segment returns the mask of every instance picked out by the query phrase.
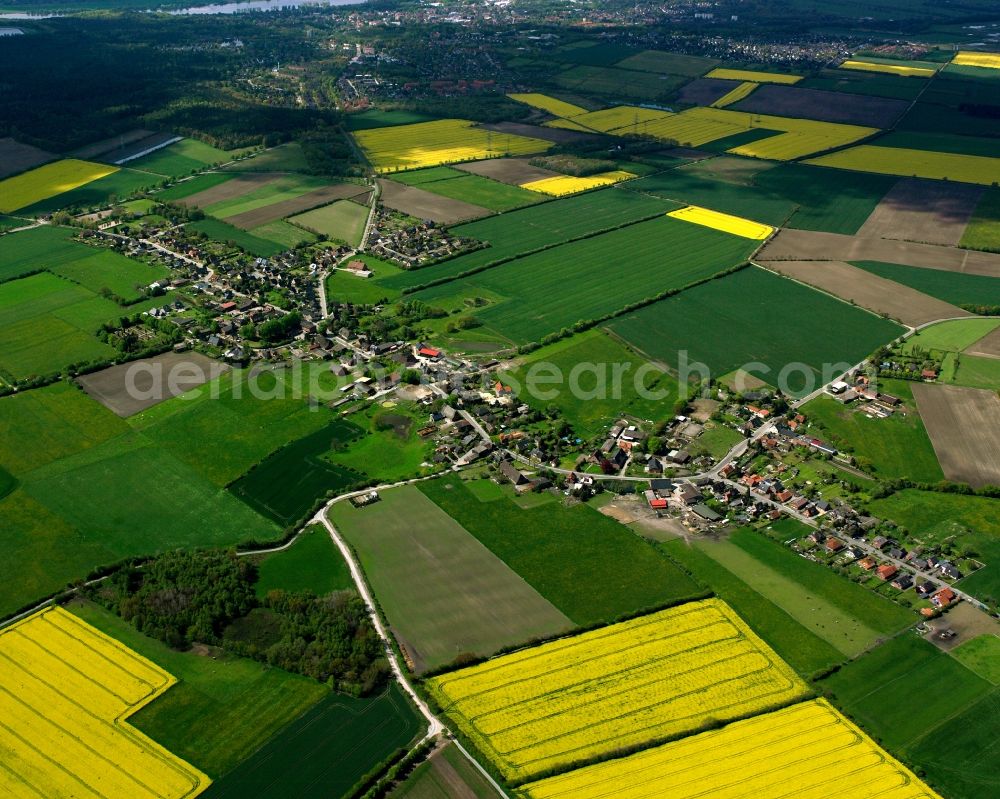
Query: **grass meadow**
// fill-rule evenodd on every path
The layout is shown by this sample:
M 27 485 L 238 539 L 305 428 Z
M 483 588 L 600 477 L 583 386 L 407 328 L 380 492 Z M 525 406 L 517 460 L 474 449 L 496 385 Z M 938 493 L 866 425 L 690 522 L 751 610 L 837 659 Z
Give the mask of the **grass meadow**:
M 507 211 L 539 202 L 543 199 L 537 193 L 449 167 L 432 167 L 425 169 L 401 174 L 395 177 L 397 181 L 408 185 L 415 186 L 430 192 L 497 211 Z
M 340 590 L 354 589 L 354 582 L 346 562 L 324 526 L 315 524 L 306 528 L 288 549 L 263 556 L 258 565 L 258 580 L 255 587 L 258 595 L 262 597 L 272 590 L 297 591 L 311 591 L 319 597 Z
M 331 204 L 291 217 L 289 221 L 294 224 L 337 241 L 342 241 L 356 248 L 361 241 L 369 211 L 368 207 L 349 200 L 340 200 Z
M 853 262 L 854 266 L 876 275 L 896 282 L 949 303 L 960 306 L 968 304 L 1000 306 L 1000 278 L 941 270 L 922 268 L 879 262 Z
M 419 484 L 420 490 L 513 569 L 578 626 L 606 622 L 642 610 L 697 595 L 702 591 L 688 575 L 625 527 L 585 505 L 566 507 L 553 501 L 523 510 L 507 495 L 483 502 L 458 478 L 447 477 Z
M 854 364 L 902 332 L 901 326 L 759 268 L 752 267 L 677 294 L 612 321 L 610 329 L 648 356 L 676 366 L 680 350 L 687 351 L 689 360 L 704 363 L 713 375 L 721 376 L 754 361 L 767 369 L 748 370 L 771 384 L 788 364 L 803 364 L 806 373 L 820 379 L 823 364 Z M 788 373 L 789 389 L 797 393 L 808 385 L 802 370 L 797 368 Z
M 129 167 L 169 177 L 180 177 L 216 164 L 229 161 L 234 155 L 195 139 L 184 139 L 131 162 Z

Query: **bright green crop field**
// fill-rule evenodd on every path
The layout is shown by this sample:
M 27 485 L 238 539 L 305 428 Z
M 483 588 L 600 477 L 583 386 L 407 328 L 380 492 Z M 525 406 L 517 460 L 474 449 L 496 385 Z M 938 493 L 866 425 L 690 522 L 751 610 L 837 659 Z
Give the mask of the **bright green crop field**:
M 864 261 L 852 263 L 857 267 L 876 275 L 891 280 L 947 302 L 960 306 L 967 304 L 989 305 L 1000 306 L 1000 278 L 932 269 L 922 268 L 879 262 Z
M 354 583 L 346 562 L 324 526 L 315 524 L 306 528 L 287 549 L 264 556 L 258 566 L 257 594 L 262 597 L 272 590 L 297 591 L 311 591 L 319 597 L 339 590 L 354 589 Z
M 466 298 L 478 296 L 484 290 L 505 298 L 475 313 L 485 326 L 517 344 L 536 340 L 582 321 L 598 319 L 614 313 L 632 303 L 651 298 L 667 289 L 679 289 L 742 263 L 753 252 L 756 242 L 664 216 L 524 257 L 489 270 L 416 293 L 413 297 L 437 305 L 460 307 Z
M 749 371 L 773 385 L 785 370 L 788 390 L 799 395 L 806 388 L 823 384 L 901 333 L 901 326 L 753 266 L 683 292 L 615 320 L 609 327 L 640 351 L 675 368 L 683 351 L 690 362 L 704 363 L 713 375 L 720 376 L 755 363 Z M 825 364 L 842 365 L 825 378 L 822 373 Z

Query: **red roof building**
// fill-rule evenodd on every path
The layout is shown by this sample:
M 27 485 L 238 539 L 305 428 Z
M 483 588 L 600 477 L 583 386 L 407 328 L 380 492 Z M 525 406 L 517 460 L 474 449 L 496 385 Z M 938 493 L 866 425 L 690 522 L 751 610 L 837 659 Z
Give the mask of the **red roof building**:
M 898 569 L 895 565 L 889 564 L 885 564 L 877 568 L 876 572 L 878 577 L 884 581 L 887 581 L 893 578 L 897 574 Z
M 954 591 L 946 587 L 935 593 L 931 598 L 931 602 L 937 607 L 943 607 L 949 605 L 956 599 L 956 595 Z
M 418 354 L 424 357 L 433 358 L 437 358 L 441 356 L 441 351 L 435 348 L 429 347 L 424 347 L 418 350 Z

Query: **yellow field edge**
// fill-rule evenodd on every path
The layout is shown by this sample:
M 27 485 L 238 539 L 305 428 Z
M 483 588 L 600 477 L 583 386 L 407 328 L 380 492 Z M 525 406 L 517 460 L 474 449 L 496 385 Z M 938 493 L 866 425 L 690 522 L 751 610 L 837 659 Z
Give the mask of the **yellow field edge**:
M 688 206 L 669 212 L 665 215 L 679 220 L 707 227 L 748 239 L 762 241 L 766 239 L 775 231 L 773 227 L 740 217 L 697 206 Z
M 37 168 L 13 177 L 0 181 L 0 212 L 7 213 L 13 212 L 50 198 L 67 192 L 119 171 L 119 167 L 74 159 L 63 159 Z
M 990 53 L 967 51 L 960 51 L 953 59 L 951 63 L 956 65 L 967 66 L 972 66 L 991 69 L 1000 69 L 1000 53 Z
M 618 170 L 583 177 L 567 176 L 559 176 L 541 179 L 520 184 L 521 188 L 553 196 L 563 196 L 603 186 L 609 185 L 636 177 L 634 173 Z
M 760 83 L 770 83 L 791 85 L 803 80 L 803 76 L 788 74 L 771 73 L 760 71 L 725 68 L 715 68 L 703 77 L 729 80 L 750 81 Z
M 876 63 L 849 59 L 840 64 L 839 69 L 892 74 L 904 76 L 931 77 L 936 74 L 935 69 Z

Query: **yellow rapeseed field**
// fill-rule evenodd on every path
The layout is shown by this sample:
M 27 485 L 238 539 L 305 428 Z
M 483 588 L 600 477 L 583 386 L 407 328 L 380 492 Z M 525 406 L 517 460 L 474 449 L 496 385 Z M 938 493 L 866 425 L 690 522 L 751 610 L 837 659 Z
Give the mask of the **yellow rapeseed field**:
M 428 688 L 449 717 L 511 781 L 529 780 L 545 771 L 648 742 L 692 732 L 709 719 L 724 721 L 782 706 L 808 695 L 808 688 L 780 658 L 721 600 L 711 598 L 493 659 L 482 664 L 429 680 Z
M 843 796 L 847 799 L 937 799 L 941 798 L 823 699 L 802 703 L 674 742 L 621 759 L 609 761 L 530 784 L 523 791 L 531 799 L 770 799 L 826 799 Z
M 759 85 L 757 82 L 744 82 L 714 102 L 711 107 L 718 108 L 722 108 L 740 101 L 750 95 Z
M 445 119 L 428 122 L 358 131 L 353 135 L 377 171 L 383 173 L 509 155 L 524 155 L 546 151 L 553 145 L 550 141 L 487 130 L 468 120 Z
M 22 209 L 41 201 L 66 192 L 118 171 L 118 167 L 72 159 L 64 159 L 37 168 L 0 182 L 0 212 L 8 213 Z
M 693 108 L 680 113 L 649 121 L 639 126 L 641 133 L 658 138 L 677 140 L 681 145 L 698 146 L 752 130 L 774 130 L 775 135 L 729 149 L 730 153 L 772 160 L 790 160 L 851 143 L 876 133 L 877 129 L 857 126 L 743 112 L 717 108 Z
M 1000 181 L 1000 158 L 867 145 L 863 145 L 811 160 L 807 163 L 831 167 L 899 176 L 914 176 L 932 179 L 947 179 L 953 181 L 990 185 Z
M 581 177 L 571 176 L 557 176 L 528 182 L 520 185 L 522 188 L 554 196 L 565 196 L 598 187 L 612 184 L 635 177 L 635 174 L 622 170 L 618 170 Z
M 994 69 L 1000 69 L 1000 53 L 990 53 L 966 51 L 960 51 L 953 59 L 951 63 L 956 65 L 971 66 Z
M 770 226 L 739 217 L 696 206 L 688 206 L 677 210 L 669 212 L 668 216 L 692 223 L 708 227 L 738 236 L 754 240 L 765 240 L 774 232 L 774 228 Z
M 43 610 L 0 632 L 0 745 L 4 755 L 0 778 L 0 794 L 6 797 L 78 797 L 82 799 L 184 799 L 198 795 L 210 784 L 210 779 L 127 724 L 124 719 L 174 685 L 175 679 L 151 662 L 59 607 Z
M 643 123 L 672 117 L 673 113 L 634 106 L 619 106 L 586 113 L 571 119 L 574 124 L 590 130 L 604 133 L 615 132 L 620 135 L 643 132 Z M 551 126 L 557 126 L 555 121 L 547 123 Z
M 885 73 L 906 76 L 931 77 L 935 75 L 935 70 L 929 68 L 887 64 L 854 60 L 846 60 L 840 65 L 840 69 Z
M 545 111 L 557 117 L 568 118 L 587 113 L 586 109 L 540 93 L 513 93 L 508 95 L 509 98 L 522 103 Z
M 750 81 L 761 83 L 794 84 L 802 80 L 802 76 L 754 71 L 723 68 L 715 68 L 704 77 L 731 80 Z

